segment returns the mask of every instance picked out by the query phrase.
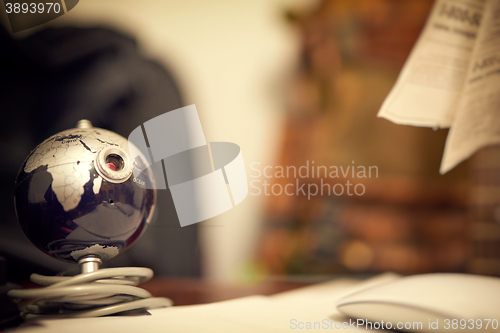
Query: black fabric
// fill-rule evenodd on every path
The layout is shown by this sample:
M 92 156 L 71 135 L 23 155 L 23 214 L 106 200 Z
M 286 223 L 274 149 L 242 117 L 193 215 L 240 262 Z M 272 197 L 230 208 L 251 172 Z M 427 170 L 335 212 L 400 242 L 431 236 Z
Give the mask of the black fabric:
M 125 137 L 140 124 L 160 114 L 183 106 L 180 91 L 172 76 L 163 66 L 142 56 L 134 39 L 112 30 L 103 28 L 66 28 L 48 28 L 22 40 L 13 40 L 6 31 L 0 29 L 0 108 L 2 117 L 0 123 L 0 220 L 0 254 L 6 256 L 10 267 L 9 274 L 15 278 L 34 272 L 49 273 L 68 268 L 68 264 L 63 263 L 49 257 L 31 245 L 16 222 L 12 198 L 14 181 L 19 168 L 29 152 L 45 139 L 58 132 L 75 126 L 78 120 L 83 118 L 91 120 L 94 126 L 112 130 Z M 147 266 L 154 269 L 157 275 L 196 276 L 200 274 L 199 256 L 196 226 L 180 228 L 171 196 L 168 190 L 160 190 L 158 194 L 158 208 L 151 226 L 137 243 L 123 255 L 110 261 L 107 265 L 134 266 Z

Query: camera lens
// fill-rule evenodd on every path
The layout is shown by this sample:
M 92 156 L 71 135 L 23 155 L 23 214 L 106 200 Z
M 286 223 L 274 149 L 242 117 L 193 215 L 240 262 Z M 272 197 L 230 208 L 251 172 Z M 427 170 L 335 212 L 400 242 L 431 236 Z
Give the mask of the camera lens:
M 120 147 L 116 146 L 111 146 L 107 147 L 104 147 L 98 152 L 96 160 L 96 169 L 100 176 L 112 183 L 119 183 L 127 181 L 132 173 L 132 165 L 127 152 Z
M 106 164 L 108 168 L 114 171 L 119 171 L 123 169 L 124 167 L 124 161 L 122 157 L 116 154 L 108 154 L 106 158 Z

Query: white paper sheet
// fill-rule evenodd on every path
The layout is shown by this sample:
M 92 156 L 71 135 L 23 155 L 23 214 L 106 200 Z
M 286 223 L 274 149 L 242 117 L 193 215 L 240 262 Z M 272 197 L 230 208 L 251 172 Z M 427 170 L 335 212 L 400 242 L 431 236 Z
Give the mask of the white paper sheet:
M 350 320 L 341 315 L 336 308 L 336 303 L 341 297 L 364 288 L 396 279 L 398 276 L 394 274 L 386 274 L 361 282 L 354 280 L 341 279 L 296 290 L 272 296 L 253 296 L 222 302 L 202 305 L 184 306 L 150 310 L 151 316 L 113 317 L 77 319 L 68 319 L 43 321 L 36 325 L 21 328 L 16 332 L 23 333 L 69 332 L 74 333 L 106 333 L 113 332 L 128 333 L 145 332 L 152 333 L 167 332 L 242 333 L 269 332 L 328 331 L 337 330 L 325 326 Z M 318 323 L 323 327 L 314 329 L 299 329 L 299 322 L 306 326 L 308 322 L 313 324 Z M 361 327 L 358 331 L 367 331 Z
M 478 38 L 470 64 L 468 74 L 459 103 L 456 116 L 453 121 L 447 140 L 440 172 L 445 173 L 470 156 L 480 148 L 492 144 L 500 144 L 500 14 L 500 0 L 488 0 Z
M 399 124 L 435 127 L 450 127 L 439 173 L 444 174 L 469 157 L 482 147 L 500 143 L 500 56 L 500 0 L 437 0 L 426 25 L 421 35 L 391 92 L 384 102 L 378 115 Z
M 381 107 L 378 116 L 399 124 L 433 127 L 449 127 L 452 122 L 460 95 L 466 76 L 484 8 L 484 0 L 437 0 L 432 10 L 425 27 L 403 69 L 395 85 Z

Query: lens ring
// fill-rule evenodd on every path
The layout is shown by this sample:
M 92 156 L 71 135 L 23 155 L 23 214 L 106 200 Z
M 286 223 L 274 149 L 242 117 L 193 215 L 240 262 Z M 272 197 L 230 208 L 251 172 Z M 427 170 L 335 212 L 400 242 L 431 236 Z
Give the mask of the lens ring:
M 130 159 L 128 155 L 124 150 L 119 147 L 111 146 L 113 147 L 106 147 L 100 150 L 97 155 L 96 164 L 96 169 L 100 175 L 106 180 L 113 183 L 120 183 L 124 182 L 129 179 L 132 173 L 132 169 Z

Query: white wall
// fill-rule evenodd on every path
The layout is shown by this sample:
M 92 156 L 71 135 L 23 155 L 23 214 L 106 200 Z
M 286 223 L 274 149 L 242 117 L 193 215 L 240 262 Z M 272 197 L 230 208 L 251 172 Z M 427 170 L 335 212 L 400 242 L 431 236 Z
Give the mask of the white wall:
M 312 1 L 288 0 L 196 0 L 168 1 L 96 0 L 83 0 L 70 12 L 56 21 L 63 24 L 79 22 L 83 24 L 104 23 L 118 27 L 136 36 L 145 53 L 161 61 L 168 61 L 169 66 L 180 81 L 186 100 L 186 104 L 196 104 L 208 141 L 227 141 L 240 144 L 248 173 L 250 164 L 256 160 L 264 164 L 271 163 L 277 152 L 284 113 L 283 93 L 287 80 L 293 70 L 298 50 L 298 34 L 283 20 L 284 9 L 310 5 Z M 262 203 L 264 198 L 249 195 L 245 201 L 231 211 L 200 224 L 202 248 L 204 257 L 204 272 L 209 279 L 236 281 L 239 269 L 251 256 L 262 219 Z

